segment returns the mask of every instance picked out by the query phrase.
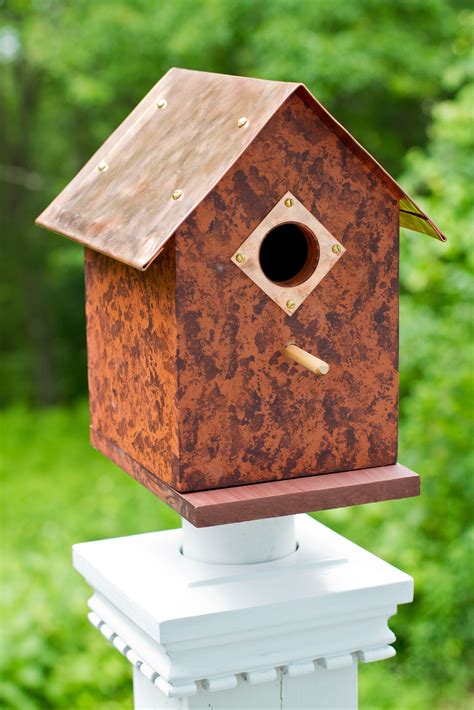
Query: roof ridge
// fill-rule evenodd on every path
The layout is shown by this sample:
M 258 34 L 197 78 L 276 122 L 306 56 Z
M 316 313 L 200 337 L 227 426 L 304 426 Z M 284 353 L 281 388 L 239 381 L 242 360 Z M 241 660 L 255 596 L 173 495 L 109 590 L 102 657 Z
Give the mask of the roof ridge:
M 400 201 L 401 225 L 445 241 L 444 235 L 376 160 L 324 107 L 304 84 L 211 73 L 172 67 L 146 95 L 82 168 L 75 177 L 37 219 L 36 223 L 136 268 L 145 269 L 155 259 L 169 238 L 234 164 L 290 96 L 297 93 L 310 103 L 317 114 L 355 154 L 391 188 Z M 401 206 L 408 204 L 410 214 Z

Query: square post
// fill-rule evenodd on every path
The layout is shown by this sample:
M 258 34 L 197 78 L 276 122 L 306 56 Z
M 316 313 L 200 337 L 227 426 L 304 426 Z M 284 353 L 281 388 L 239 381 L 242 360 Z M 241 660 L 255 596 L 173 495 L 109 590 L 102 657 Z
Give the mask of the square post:
M 95 591 L 89 602 L 91 622 L 134 667 L 134 709 L 235 710 L 355 709 L 357 705 L 357 675 L 359 662 L 372 662 L 396 655 L 391 643 L 396 640 L 387 623 L 399 604 L 413 600 L 413 579 L 304 514 L 197 529 L 184 520 L 182 529 L 74 545 L 74 565 Z

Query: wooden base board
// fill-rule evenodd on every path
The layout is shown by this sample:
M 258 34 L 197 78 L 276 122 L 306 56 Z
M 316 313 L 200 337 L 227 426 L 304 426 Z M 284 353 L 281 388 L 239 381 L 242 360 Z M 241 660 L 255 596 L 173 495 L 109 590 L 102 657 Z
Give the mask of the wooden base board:
M 405 498 L 420 495 L 420 476 L 398 463 L 394 465 L 304 477 L 295 479 L 261 483 L 188 493 L 180 493 L 166 484 L 99 433 L 91 429 L 91 444 L 107 456 L 196 527 L 204 527 L 344 507 L 388 500 Z

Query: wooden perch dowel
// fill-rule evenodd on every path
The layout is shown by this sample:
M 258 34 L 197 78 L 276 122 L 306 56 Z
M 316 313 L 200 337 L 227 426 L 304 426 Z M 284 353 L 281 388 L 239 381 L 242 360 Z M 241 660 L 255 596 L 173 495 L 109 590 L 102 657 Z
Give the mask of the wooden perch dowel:
M 309 370 L 317 375 L 326 375 L 329 371 L 329 365 L 324 361 L 300 348 L 293 344 L 290 344 L 285 347 L 285 352 L 286 356 Z

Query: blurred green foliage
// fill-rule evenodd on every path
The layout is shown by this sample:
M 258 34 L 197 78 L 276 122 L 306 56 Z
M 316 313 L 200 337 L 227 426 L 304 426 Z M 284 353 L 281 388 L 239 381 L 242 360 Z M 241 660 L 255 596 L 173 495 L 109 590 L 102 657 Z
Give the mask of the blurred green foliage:
M 274 0 L 180 0 L 170 5 L 146 0 L 75 0 L 74 4 L 51 0 L 0 0 L 0 103 L 4 139 L 0 156 L 0 178 L 3 209 L 0 308 L 2 339 L 0 395 L 7 408 L 3 415 L 2 507 L 3 643 L 0 701 L 6 708 L 130 708 L 130 668 L 85 621 L 87 589 L 69 563 L 72 542 L 176 526 L 178 516 L 88 447 L 85 395 L 85 356 L 81 249 L 65 240 L 42 233 L 31 225 L 35 217 L 170 65 L 305 82 L 346 127 L 402 182 L 449 236 L 447 245 L 407 231 L 401 235 L 401 393 L 400 460 L 422 474 L 422 498 L 326 512 L 317 517 L 416 577 L 416 600 L 393 619 L 399 655 L 395 660 L 361 668 L 361 708 L 468 708 L 472 699 L 472 630 L 473 470 L 472 225 L 474 71 L 472 57 L 474 16 L 467 3 L 454 0 L 348 0 L 341 2 Z

